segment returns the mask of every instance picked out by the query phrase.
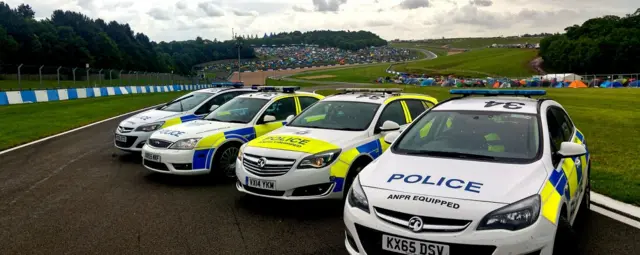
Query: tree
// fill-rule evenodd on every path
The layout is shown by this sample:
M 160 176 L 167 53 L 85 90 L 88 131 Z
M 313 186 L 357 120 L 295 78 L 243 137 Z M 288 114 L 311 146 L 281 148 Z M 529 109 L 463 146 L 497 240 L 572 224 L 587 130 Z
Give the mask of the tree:
M 32 9 L 30 5 L 20 4 L 16 10 L 17 13 L 22 17 L 26 19 L 33 19 L 35 15 L 35 13 Z

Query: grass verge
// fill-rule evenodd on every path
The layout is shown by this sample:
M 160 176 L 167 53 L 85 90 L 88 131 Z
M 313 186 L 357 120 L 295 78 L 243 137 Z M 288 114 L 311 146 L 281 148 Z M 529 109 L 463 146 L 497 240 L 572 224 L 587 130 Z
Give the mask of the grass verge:
M 128 86 L 157 85 L 184 84 L 190 84 L 191 81 L 184 79 L 179 79 L 177 77 L 174 79 L 129 79 L 97 80 L 92 80 L 88 82 L 86 80 L 73 82 L 74 81 L 62 80 L 58 85 L 58 81 L 54 80 L 43 80 L 41 85 L 40 81 L 34 80 L 22 80 L 19 84 L 18 80 L 13 79 L 5 80 L 0 80 L 0 90 L 40 89 L 63 88 L 71 88 L 94 87 Z
M 637 149 L 640 142 L 640 129 L 638 125 L 640 121 L 636 102 L 640 94 L 640 89 L 547 89 L 547 98 L 551 98 L 562 104 L 568 112 L 578 128 L 584 133 L 589 145 L 589 149 L 592 156 L 592 166 L 591 183 L 594 191 L 621 201 L 633 204 L 640 205 L 640 159 L 637 155 Z M 449 98 L 448 88 L 434 87 L 421 88 L 409 87 L 403 91 L 407 92 L 428 94 L 442 100 Z M 336 93 L 335 90 L 321 90 L 316 92 L 325 95 Z M 391 87 L 394 85 L 384 85 L 384 87 Z
M 0 150 L 5 149 L 85 125 L 104 119 L 169 101 L 187 92 L 171 92 L 169 93 L 145 94 L 138 94 L 106 97 L 28 104 L 12 105 L 0 107 L 0 138 Z

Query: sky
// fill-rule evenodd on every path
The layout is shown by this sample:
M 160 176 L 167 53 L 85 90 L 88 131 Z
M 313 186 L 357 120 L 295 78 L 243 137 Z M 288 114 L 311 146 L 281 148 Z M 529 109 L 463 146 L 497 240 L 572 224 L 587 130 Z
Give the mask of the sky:
M 561 32 L 568 26 L 582 23 L 590 18 L 608 15 L 622 16 L 634 12 L 639 6 L 637 0 L 362 0 L 49 0 L 43 1 L 3 0 L 13 8 L 24 2 L 32 6 L 38 19 L 50 17 L 53 11 L 57 9 L 76 11 L 95 19 L 100 18 L 106 21 L 114 20 L 123 23 L 129 23 L 134 31 L 144 33 L 155 41 L 165 41 L 194 39 L 199 36 L 205 39 L 229 40 L 232 36 L 232 27 L 237 34 L 264 36 L 264 33 L 319 30 L 365 30 L 373 32 L 387 40 L 402 39 L 508 36 L 528 33 Z

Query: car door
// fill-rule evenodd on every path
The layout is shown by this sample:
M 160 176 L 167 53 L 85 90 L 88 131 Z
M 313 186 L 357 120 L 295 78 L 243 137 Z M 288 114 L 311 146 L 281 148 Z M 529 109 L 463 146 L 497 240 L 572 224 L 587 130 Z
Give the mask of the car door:
M 217 95 L 210 99 L 205 103 L 198 108 L 194 113 L 194 114 L 199 116 L 202 117 L 210 113 L 210 110 L 211 106 L 216 105 L 220 106 L 225 103 L 232 99 L 241 94 L 241 92 L 239 91 L 232 91 L 234 92 L 229 92 Z
M 574 207 L 579 203 L 580 194 L 583 190 L 582 180 L 586 175 L 585 171 L 587 170 L 585 165 L 588 162 L 582 162 L 584 158 L 582 157 L 574 157 L 572 158 L 567 158 L 563 164 L 571 170 L 571 176 L 568 175 L 568 183 L 570 184 L 571 202 L 571 206 Z M 564 142 L 575 142 L 576 136 L 576 131 L 575 127 L 565 111 L 561 107 L 551 106 L 550 109 L 553 112 L 554 116 L 559 124 L 562 131 Z
M 319 99 L 314 97 L 308 96 L 297 96 L 296 98 L 298 106 L 298 114 L 305 110 L 307 108 L 311 105 L 319 101 Z
M 273 101 L 261 115 L 258 119 L 255 126 L 256 138 L 283 126 L 283 122 L 285 121 L 288 116 L 297 114 L 297 109 L 298 107 L 296 103 L 295 96 L 289 96 Z M 265 123 L 263 118 L 267 115 L 271 115 L 275 117 L 276 121 Z
M 381 147 L 382 151 L 381 150 L 380 154 L 388 148 L 389 144 L 381 140 L 382 139 L 384 134 L 381 132 L 380 128 L 385 121 L 389 120 L 395 122 L 401 126 L 405 125 L 409 123 L 410 117 L 406 115 L 408 112 L 403 101 L 401 100 L 395 100 L 385 105 L 378 119 L 374 128 L 374 133 L 373 140 L 380 140 Z
M 560 148 L 562 142 L 572 141 L 573 133 L 573 128 L 572 123 L 568 122 L 563 115 L 564 111 L 558 107 L 550 106 L 547 111 L 547 122 L 552 154 L 552 162 L 555 171 L 563 171 L 567 179 L 564 191 L 564 195 L 568 204 L 569 215 L 574 215 L 575 206 L 578 201 L 578 193 L 579 189 L 578 182 L 578 178 L 576 168 L 576 163 L 573 158 L 562 158 L 556 154 Z M 581 164 L 578 159 L 578 164 Z

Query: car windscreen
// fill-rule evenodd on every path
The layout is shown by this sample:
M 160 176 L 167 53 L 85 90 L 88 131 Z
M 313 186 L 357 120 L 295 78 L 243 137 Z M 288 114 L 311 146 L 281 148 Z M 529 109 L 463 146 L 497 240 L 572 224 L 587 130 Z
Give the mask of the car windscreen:
M 188 94 L 173 101 L 162 107 L 158 108 L 159 110 L 175 112 L 181 112 L 188 111 L 194 108 L 199 105 L 204 101 L 214 95 L 210 93 L 195 92 L 191 92 L 193 93 Z
M 372 103 L 341 101 L 319 101 L 307 109 L 291 122 L 288 126 L 339 130 L 356 131 L 366 130 L 370 125 L 380 105 Z
M 226 122 L 237 123 L 249 123 L 254 117 L 269 101 L 265 99 L 253 98 L 236 97 L 216 109 L 204 118 L 206 120 Z
M 538 120 L 535 115 L 531 114 L 492 112 L 462 111 L 430 111 L 402 134 L 392 148 L 393 152 L 403 154 L 472 159 L 495 161 L 528 162 L 538 157 L 540 146 L 540 130 Z

